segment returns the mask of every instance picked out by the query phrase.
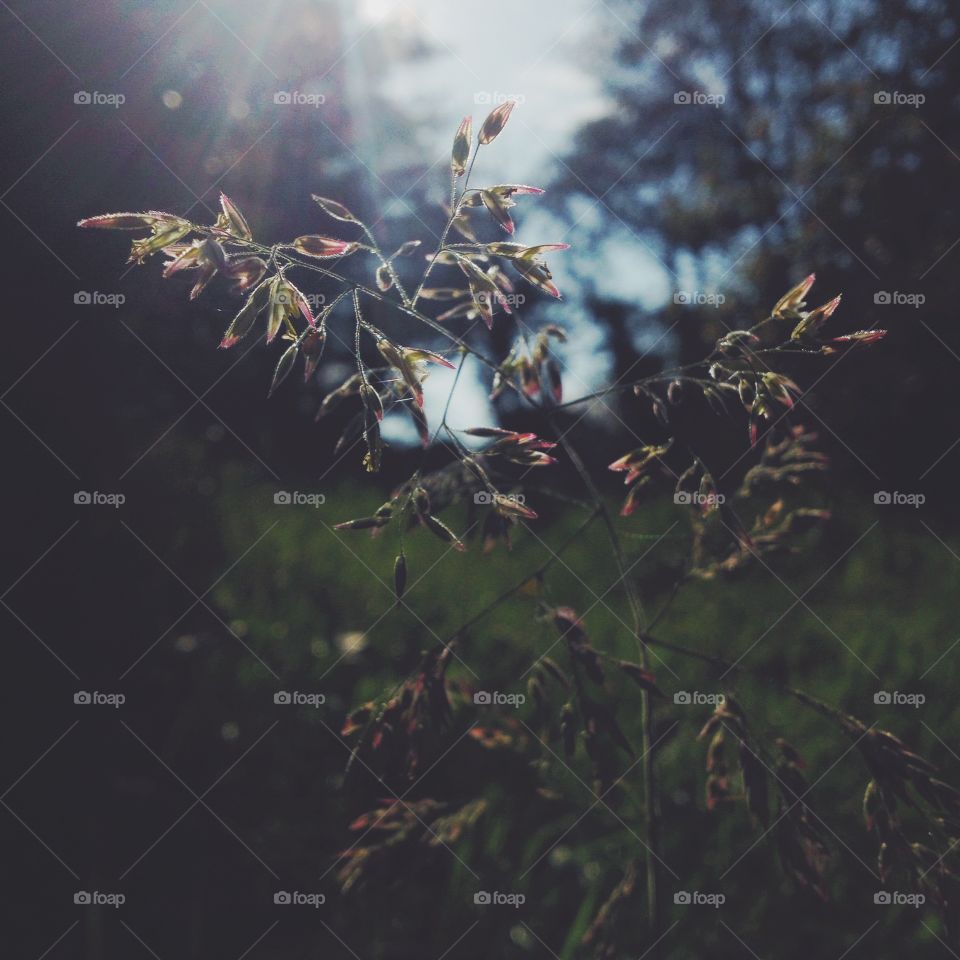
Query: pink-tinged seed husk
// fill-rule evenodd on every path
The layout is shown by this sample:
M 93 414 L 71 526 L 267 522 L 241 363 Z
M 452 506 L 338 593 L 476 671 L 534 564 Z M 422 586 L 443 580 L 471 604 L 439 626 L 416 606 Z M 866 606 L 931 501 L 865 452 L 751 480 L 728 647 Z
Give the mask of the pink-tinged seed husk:
M 152 227 L 159 222 L 165 222 L 174 221 L 179 219 L 170 214 L 156 211 L 150 211 L 145 213 L 116 213 L 100 215 L 80 220 L 77 225 L 82 228 L 129 230 L 135 230 Z
M 151 236 L 139 239 L 133 241 L 128 262 L 142 263 L 146 257 L 176 243 L 190 232 L 194 228 L 188 222 L 180 220 L 172 220 L 165 222 L 158 221 L 152 228 L 153 232 Z
M 254 286 L 263 276 L 268 268 L 266 262 L 257 257 L 245 257 L 229 261 L 224 272 L 236 280 L 232 290 L 241 293 Z
M 477 427 L 465 429 L 463 432 L 469 435 L 476 436 L 482 438 L 490 438 L 494 437 L 501 438 L 508 437 L 513 438 L 525 436 L 503 428 L 493 427 Z
M 508 184 L 504 185 L 499 185 L 489 188 L 494 194 L 508 198 L 514 194 L 521 195 L 542 195 L 546 191 L 542 188 L 536 187 L 520 184 Z
M 492 110 L 483 123 L 478 137 L 480 144 L 486 145 L 492 142 L 503 130 L 513 110 L 517 106 L 517 101 L 512 99 L 504 102 Z
M 305 358 L 304 382 L 308 382 L 316 370 L 321 360 L 327 336 L 325 326 L 320 328 L 310 327 L 304 334 L 301 341 L 301 351 Z
M 225 218 L 232 234 L 247 240 L 252 239 L 252 233 L 244 217 L 237 206 L 225 194 L 221 193 L 220 198 L 221 207 Z
M 842 295 L 837 295 L 836 297 L 810 312 L 802 316 L 800 321 L 791 333 L 791 340 L 799 340 L 810 334 L 814 334 L 833 315 L 840 303 Z
M 530 247 L 523 253 L 523 257 L 527 259 L 531 259 L 544 253 L 564 251 L 570 248 L 570 244 L 564 243 L 550 243 L 546 244 L 535 245 Z
M 631 452 L 621 457 L 608 465 L 608 470 L 616 472 L 626 471 L 630 469 L 630 464 L 637 458 L 637 451 L 631 451 Z
M 842 343 L 858 343 L 871 344 L 883 339 L 889 331 L 881 329 L 876 330 L 863 330 L 834 338 L 831 342 Z
M 507 207 L 504 201 L 491 192 L 485 190 L 481 192 L 481 197 L 484 205 L 502 229 L 510 235 L 514 234 L 515 226 L 507 210 Z
M 199 248 L 199 241 L 188 244 L 174 244 L 164 248 L 164 253 L 173 258 L 164 267 L 162 275 L 165 279 L 180 271 L 194 269 L 198 266 Z
M 532 520 L 538 518 L 536 512 L 522 504 L 515 498 L 496 493 L 493 498 L 495 510 L 503 516 L 510 518 L 519 518 Z
M 356 242 L 346 241 L 319 235 L 305 235 L 295 239 L 292 245 L 294 249 L 305 255 L 316 258 L 329 258 L 345 256 L 354 252 L 358 246 Z
M 812 273 L 781 298 L 775 306 L 771 315 L 778 319 L 795 319 L 804 305 L 804 301 L 816 278 L 816 274 Z
M 441 355 L 432 351 L 416 348 L 405 348 L 402 348 L 403 355 L 407 360 L 418 361 L 426 361 L 433 362 L 451 369 L 455 369 L 455 365 Z

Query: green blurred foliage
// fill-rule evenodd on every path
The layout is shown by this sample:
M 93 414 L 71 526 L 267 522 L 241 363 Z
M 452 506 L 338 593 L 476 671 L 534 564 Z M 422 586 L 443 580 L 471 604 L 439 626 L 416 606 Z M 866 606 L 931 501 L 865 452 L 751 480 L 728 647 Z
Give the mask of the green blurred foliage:
M 334 522 L 371 513 L 380 500 L 348 484 L 327 491 L 323 506 L 272 505 L 275 488 L 253 484 L 239 471 L 225 475 L 218 519 L 226 556 L 239 555 L 268 530 L 249 557 L 215 590 L 216 605 L 238 635 L 280 674 L 280 688 L 325 694 L 324 707 L 277 708 L 271 702 L 278 680 L 236 646 L 214 648 L 198 665 L 198 683 L 235 686 L 251 729 L 261 729 L 283 708 L 283 746 L 260 775 L 271 799 L 267 830 L 305 877 L 318 878 L 336 912 L 353 948 L 373 957 L 438 956 L 472 925 L 467 956 L 538 956 L 541 937 L 559 957 L 579 956 L 579 940 L 628 863 L 642 854 L 640 768 L 597 803 L 582 744 L 568 767 L 558 743 L 540 744 L 531 701 L 520 707 L 487 708 L 457 699 L 450 729 L 425 760 L 422 780 L 377 782 L 361 759 L 345 779 L 350 741 L 337 734 L 349 709 L 386 694 L 414 668 L 422 651 L 456 635 L 456 658 L 448 677 L 469 689 L 524 693 L 527 672 L 540 655 L 565 656 L 554 629 L 537 616 L 539 602 L 572 606 L 584 616 L 594 647 L 619 657 L 637 658 L 603 525 L 594 522 L 545 573 L 463 633 L 459 627 L 549 558 L 585 518 L 575 513 L 518 534 L 513 551 L 481 556 L 478 542 L 459 555 L 421 529 L 405 536 L 410 575 L 404 606 L 394 603 L 391 568 L 399 545 L 392 527 L 381 537 L 332 530 Z M 785 957 L 839 953 L 877 921 L 876 936 L 936 957 L 938 921 L 932 912 L 875 907 L 875 843 L 862 826 L 861 801 L 868 774 L 850 740 L 833 724 L 764 682 L 655 649 L 654 670 L 667 699 L 658 702 L 654 735 L 664 818 L 663 848 L 668 924 L 684 919 L 671 933 L 669 955 L 731 956 L 731 926 L 757 954 Z M 872 504 L 840 501 L 828 528 L 809 537 L 805 552 L 734 579 L 684 585 L 656 631 L 656 638 L 711 653 L 786 682 L 898 735 L 955 779 L 959 762 L 938 732 L 951 728 L 956 628 L 945 598 L 955 581 L 946 549 L 907 514 L 876 525 Z M 830 902 L 824 905 L 786 880 L 770 840 L 762 841 L 739 799 L 707 812 L 704 802 L 704 745 L 695 738 L 711 707 L 674 705 L 672 695 L 679 690 L 735 693 L 760 742 L 786 737 L 806 759 L 812 807 L 831 840 Z M 400 864 L 341 895 L 332 870 L 337 854 L 361 836 L 347 829 L 354 817 L 393 795 L 446 802 L 451 811 L 477 796 L 489 805 L 477 824 L 447 849 L 422 841 L 404 849 Z M 659 544 L 632 569 L 649 613 L 663 605 L 689 537 L 688 517 L 674 504 L 657 500 L 621 525 L 632 563 Z M 628 740 L 640 743 L 639 690 L 608 670 L 607 687 Z M 471 725 L 493 726 L 494 712 L 513 728 L 510 749 L 488 751 L 467 733 Z M 642 893 L 638 894 L 617 955 L 636 955 L 644 944 Z M 928 698 L 919 709 L 875 706 L 872 695 L 886 688 L 922 693 Z M 672 893 L 681 889 L 725 893 L 721 909 L 672 906 Z M 476 890 L 513 891 L 527 896 L 522 908 L 473 906 Z M 623 772 L 636 761 L 620 751 L 616 761 Z M 564 699 L 553 689 L 549 708 L 558 713 Z M 374 926 L 364 920 L 372 909 L 385 921 Z M 450 523 L 460 531 L 464 518 L 451 511 Z

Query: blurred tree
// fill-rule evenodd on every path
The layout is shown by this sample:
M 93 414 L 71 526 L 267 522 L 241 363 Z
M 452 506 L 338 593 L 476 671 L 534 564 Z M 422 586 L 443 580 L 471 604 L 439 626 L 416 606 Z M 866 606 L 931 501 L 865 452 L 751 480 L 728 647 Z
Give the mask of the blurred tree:
M 954 321 L 960 288 L 960 214 L 945 199 L 955 194 L 960 161 L 957 8 L 944 2 L 768 3 L 739 0 L 678 4 L 655 0 L 643 4 L 617 3 L 615 13 L 627 30 L 607 83 L 618 109 L 583 129 L 551 195 L 596 241 L 625 226 L 658 257 L 676 291 L 721 292 L 727 301 L 717 309 L 701 308 L 695 323 L 688 304 L 667 303 L 652 318 L 675 330 L 683 357 L 698 356 L 704 342 L 758 314 L 807 265 L 816 265 L 825 294 L 843 288 L 847 323 L 892 329 L 869 379 L 854 375 L 852 362 L 827 376 L 825 367 L 793 371 L 809 383 L 822 377 L 820 404 L 808 416 L 836 447 L 846 447 L 861 473 L 892 482 L 950 485 L 949 463 L 956 464 L 957 450 L 926 476 L 926 472 L 957 438 L 950 388 L 960 356 L 960 338 Z M 854 390 L 874 411 L 851 445 L 847 401 Z M 594 303 L 594 315 L 616 332 L 618 305 Z M 618 368 L 628 368 L 638 354 L 623 356 L 624 338 L 618 337 Z M 923 302 L 897 301 L 896 293 L 919 296 Z M 596 219 L 583 215 L 584 202 L 595 206 Z

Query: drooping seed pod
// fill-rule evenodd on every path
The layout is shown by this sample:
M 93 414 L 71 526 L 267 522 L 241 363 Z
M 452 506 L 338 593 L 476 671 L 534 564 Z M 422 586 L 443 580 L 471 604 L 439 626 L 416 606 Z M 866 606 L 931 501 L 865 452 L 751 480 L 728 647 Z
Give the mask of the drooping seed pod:
M 503 230 L 510 235 L 514 235 L 515 227 L 514 223 L 508 212 L 508 203 L 504 200 L 491 192 L 486 190 L 481 190 L 480 194 L 483 204 L 494 219 Z
M 432 533 L 444 542 L 448 543 L 459 552 L 463 552 L 467 549 L 463 543 L 450 528 L 437 518 L 429 514 L 424 514 L 421 518 L 423 522 Z
M 293 369 L 299 350 L 299 342 L 292 342 L 287 348 L 280 357 L 274 372 L 271 384 L 268 393 L 268 399 L 272 395 Z
M 334 200 L 314 194 L 311 194 L 312 198 L 321 208 L 326 213 L 330 216 L 338 220 L 345 222 L 359 222 L 355 216 L 342 204 Z
M 231 258 L 223 272 L 236 281 L 232 289 L 237 293 L 242 293 L 258 283 L 267 271 L 267 263 L 258 257 L 250 257 Z
M 264 281 L 252 291 L 236 316 L 227 329 L 219 345 L 221 349 L 228 349 L 249 333 L 259 315 L 267 305 L 270 297 L 270 281 Z
M 295 238 L 291 246 L 300 253 L 313 258 L 324 259 L 346 256 L 354 252 L 358 249 L 359 244 L 353 241 L 346 241 L 319 235 L 306 235 Z
M 308 382 L 316 370 L 322 357 L 327 337 L 326 326 L 308 327 L 301 338 L 300 347 L 305 359 L 304 382 Z
M 451 168 L 455 176 L 459 177 L 464 174 L 472 145 L 472 116 L 467 116 L 462 120 L 455 136 L 451 156 Z
M 398 601 L 402 599 L 405 591 L 407 580 L 407 562 L 405 554 L 401 552 L 396 558 L 394 568 L 394 578 L 395 594 Z
M 389 266 L 385 264 L 381 264 L 377 269 L 375 275 L 376 284 L 379 290 L 386 292 L 390 290 L 393 285 L 393 278 Z
M 170 223 L 181 220 L 171 214 L 158 211 L 150 211 L 142 213 L 115 213 L 100 215 L 80 220 L 77 225 L 82 228 L 110 229 L 123 230 L 137 230 L 147 228 L 155 228 L 158 223 Z
M 617 662 L 618 668 L 635 683 L 643 689 L 660 697 L 664 697 L 663 693 L 656 684 L 654 675 L 649 671 L 644 669 L 638 664 L 628 661 L 621 660 Z

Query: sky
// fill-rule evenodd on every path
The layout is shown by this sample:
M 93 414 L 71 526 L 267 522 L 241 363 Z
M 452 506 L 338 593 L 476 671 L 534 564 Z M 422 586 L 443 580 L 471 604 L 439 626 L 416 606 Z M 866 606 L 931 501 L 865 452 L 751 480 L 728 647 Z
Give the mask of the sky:
M 610 109 L 596 69 L 597 46 L 604 17 L 596 12 L 603 4 L 574 0 L 499 0 L 451 4 L 443 0 L 360 0 L 360 18 L 392 30 L 415 31 L 436 49 L 436 56 L 405 65 L 385 82 L 382 92 L 396 99 L 405 110 L 420 103 L 423 118 L 439 116 L 447 125 L 435 127 L 434 147 L 441 152 L 449 147 L 448 129 L 455 126 L 468 109 L 481 116 L 492 102 L 514 98 L 525 108 L 515 119 L 526 135 L 503 143 L 494 162 L 516 171 L 517 176 L 535 180 L 569 146 L 573 133 L 585 122 L 603 115 Z M 483 176 L 483 167 L 478 165 L 477 174 Z M 580 42 L 589 34 L 589 45 Z
M 491 150 L 481 153 L 471 182 L 520 182 L 542 185 L 560 168 L 580 126 L 610 113 L 614 106 L 604 89 L 598 63 L 609 62 L 615 45 L 629 27 L 606 3 L 586 0 L 490 0 L 452 5 L 446 0 L 361 0 L 350 27 L 359 35 L 374 26 L 399 43 L 416 34 L 434 51 L 432 56 L 400 60 L 382 79 L 377 91 L 421 123 L 427 156 L 447 157 L 453 132 L 465 113 L 472 113 L 477 125 L 493 105 L 509 98 L 519 101 L 508 128 Z M 664 303 L 673 289 L 667 275 L 636 239 L 614 223 L 599 247 L 576 251 L 577 227 L 595 227 L 607 220 L 598 204 L 583 202 L 568 221 L 537 210 L 536 201 L 528 198 L 517 212 L 520 242 L 567 241 L 575 247 L 569 254 L 556 255 L 549 263 L 565 299 L 550 312 L 550 321 L 577 329 L 578 355 L 566 356 L 565 399 L 573 399 L 599 387 L 611 365 L 584 310 L 577 275 L 564 264 L 604 261 L 606 269 L 594 272 L 597 291 L 607 297 L 652 308 Z M 463 376 L 459 384 L 449 417 L 455 424 L 484 415 L 492 419 L 484 388 L 473 376 Z M 426 390 L 427 414 L 436 418 L 449 390 L 451 377 L 434 372 Z M 406 423 L 396 423 L 394 439 L 407 439 Z

